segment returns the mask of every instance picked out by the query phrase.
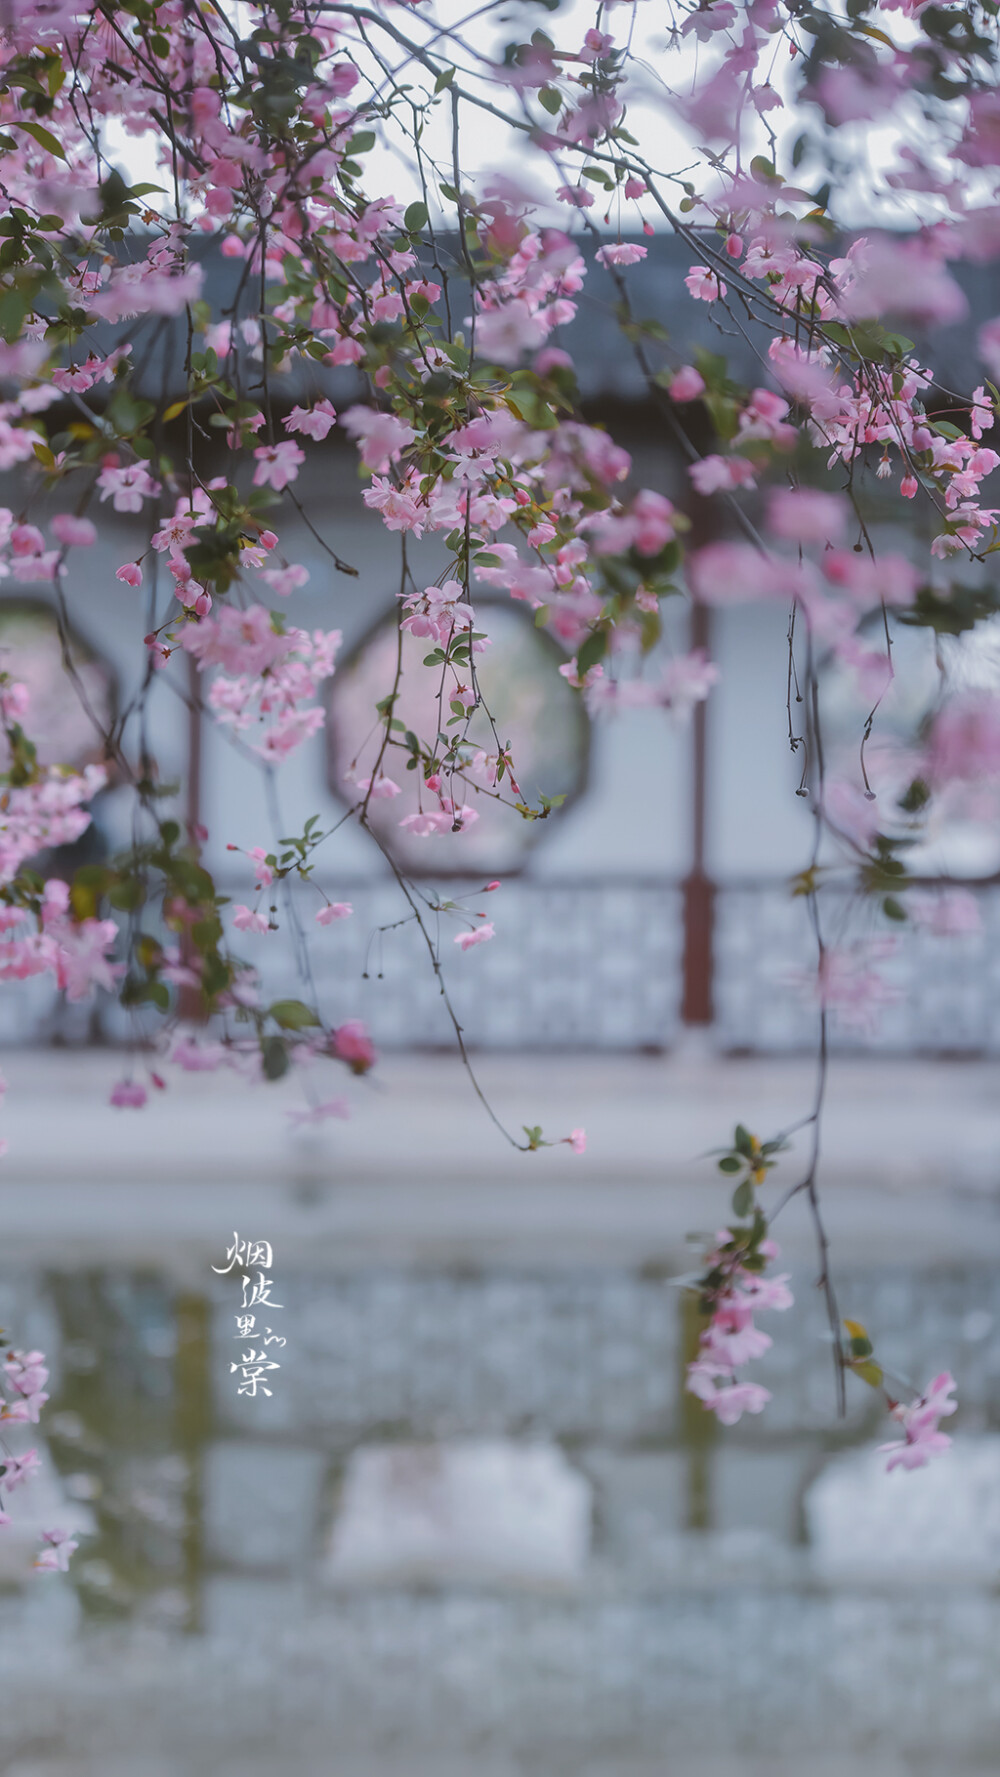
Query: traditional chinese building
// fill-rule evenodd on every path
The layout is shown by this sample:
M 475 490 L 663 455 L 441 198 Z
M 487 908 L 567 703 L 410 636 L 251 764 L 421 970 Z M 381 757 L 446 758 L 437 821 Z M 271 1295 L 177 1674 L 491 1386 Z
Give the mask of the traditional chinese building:
M 494 875 L 505 885 L 490 906 L 498 941 L 462 958 L 443 933 L 455 1006 L 472 1043 L 502 1047 L 667 1048 L 687 1029 L 709 1030 L 724 1048 L 792 1048 L 809 1035 L 814 1014 L 788 978 L 811 959 L 804 911 L 789 899 L 788 880 L 809 859 L 810 819 L 796 793 L 801 765 L 789 747 L 787 612 L 748 606 L 693 614 L 679 598 L 665 615 L 668 648 L 707 647 L 721 680 L 686 727 L 650 707 L 594 720 L 556 672 L 558 646 L 534 625 L 529 607 L 507 601 L 481 605 L 493 642 L 488 670 L 532 777 L 524 790 L 567 798 L 548 821 L 487 818 L 462 839 L 409 839 L 385 811 L 380 834 L 389 852 L 425 886 L 430 902 L 476 891 Z M 295 489 L 308 525 L 286 504 L 279 509 L 282 550 L 309 570 L 309 582 L 287 600 L 288 622 L 344 634 L 338 671 L 328 685 L 326 732 L 269 774 L 194 704 L 189 660 L 178 655 L 156 679 L 141 729 L 132 709 L 143 671 L 139 638 L 164 613 L 170 589 L 130 588 L 114 572 L 141 548 L 134 522 L 103 510 L 98 546 L 70 554 L 63 638 L 51 588 L 3 583 L 0 636 L 19 675 L 28 677 L 59 758 L 100 756 L 99 723 L 117 719 L 134 754 L 144 747 L 154 776 L 187 785 L 183 819 L 210 832 L 204 859 L 235 901 L 253 890 L 248 861 L 225 847 L 271 846 L 315 814 L 327 830 L 345 813 L 350 768 L 394 650 L 400 543 L 362 503 L 355 450 L 338 427 L 313 446 Z M 352 902 L 355 916 L 314 934 L 311 964 L 322 1003 L 336 1019 L 364 1016 L 383 1045 L 446 1045 L 452 1032 L 426 956 L 384 854 L 349 821 L 320 852 L 316 877 L 333 900 Z M 720 521 L 716 508 L 690 494 L 682 438 L 668 400 L 650 387 L 628 339 L 613 327 L 614 291 L 606 274 L 592 267 L 578 317 L 563 340 L 577 363 L 586 420 L 607 427 L 632 456 L 634 483 L 660 490 L 688 511 L 698 540 Z M 1000 1045 L 996 894 L 983 889 L 984 936 L 944 941 L 914 934 L 899 961 L 900 1004 L 886 1013 L 880 1041 L 889 1046 L 976 1051 Z M 735 376 L 751 383 L 765 376 L 752 327 L 733 335 L 682 289 L 690 255 L 682 243 L 657 237 L 645 262 L 628 271 L 635 316 L 654 316 L 685 360 L 696 346 L 727 353 Z M 126 1034 L 121 1015 L 57 1007 L 46 990 L 27 984 L 36 1038 Z M 169 398 L 180 361 L 179 339 L 161 325 L 147 339 L 139 389 Z M 128 843 L 128 800 L 111 778 L 85 845 L 95 856 Z M 280 933 L 251 938 L 266 976 L 286 983 L 296 964 L 295 922 L 278 902 Z M 942 381 L 962 390 L 978 379 L 965 328 L 935 340 Z M 912 714 L 902 701 L 929 686 L 921 636 L 899 638 L 915 665 L 879 716 L 888 725 Z M 833 745 L 853 748 L 866 713 L 854 692 L 831 685 Z M 432 537 L 410 546 L 410 566 L 439 573 L 442 553 Z M 974 311 L 991 312 L 986 271 L 962 271 Z M 60 664 L 67 645 L 97 724 L 75 699 Z M 360 397 L 350 373 L 333 372 L 328 389 L 339 408 Z M 955 843 L 958 867 L 990 872 L 1000 864 Z M 23 1040 L 23 1018 L 11 995 L 1 1029 Z M 314 908 L 306 889 L 297 895 L 301 918 L 312 927 Z M 234 274 L 222 260 L 208 263 L 210 285 Z M 338 572 L 331 551 L 357 572 Z M 666 348 L 651 343 L 654 366 Z

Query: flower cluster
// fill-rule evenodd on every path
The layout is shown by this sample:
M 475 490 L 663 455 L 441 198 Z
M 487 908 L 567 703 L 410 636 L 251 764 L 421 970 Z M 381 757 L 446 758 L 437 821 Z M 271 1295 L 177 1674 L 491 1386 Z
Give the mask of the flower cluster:
M 720 1157 L 719 1168 L 724 1174 L 740 1176 L 733 1193 L 734 1216 L 751 1218 L 718 1232 L 697 1283 L 700 1314 L 708 1320 L 699 1337 L 697 1353 L 687 1367 L 686 1387 L 723 1425 L 735 1424 L 745 1412 L 760 1413 L 772 1395 L 760 1384 L 739 1379 L 736 1372 L 771 1348 L 772 1338 L 755 1325 L 754 1313 L 768 1310 L 785 1311 L 793 1305 L 787 1274 L 765 1276 L 767 1266 L 780 1256 L 780 1249 L 767 1233 L 767 1221 L 756 1202 L 756 1188 L 764 1182 L 785 1142 L 779 1139 L 763 1143 L 740 1124 L 736 1127 L 732 1148 Z
M 7 1446 L 5 1432 L 7 1427 L 22 1423 L 38 1424 L 41 1409 L 50 1398 L 44 1389 L 49 1375 L 43 1352 L 37 1350 L 23 1351 L 8 1348 L 0 1366 L 0 1526 L 8 1526 L 12 1520 L 3 1508 L 4 1496 L 30 1481 L 40 1469 L 40 1459 L 34 1447 L 15 1454 Z M 33 1565 L 38 1569 L 66 1571 L 72 1554 L 79 1545 L 67 1530 L 57 1528 L 42 1531 L 42 1545 Z

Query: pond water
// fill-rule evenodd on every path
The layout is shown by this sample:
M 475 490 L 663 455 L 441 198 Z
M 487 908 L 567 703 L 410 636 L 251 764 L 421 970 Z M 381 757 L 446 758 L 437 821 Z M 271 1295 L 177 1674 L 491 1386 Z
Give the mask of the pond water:
M 684 1356 L 696 1332 L 684 1296 L 659 1273 L 608 1268 L 313 1270 L 275 1263 L 284 1346 L 270 1396 L 240 1397 L 231 1369 L 237 1280 L 209 1277 L 200 1293 L 153 1271 L 0 1273 L 0 1321 L 53 1353 L 55 1386 L 41 1428 L 51 1469 L 43 1515 L 86 1530 L 69 1577 L 22 1580 L 9 1553 L 0 1616 L 8 1687 L 0 1724 L 0 1771 L 13 1777 L 115 1777 L 359 1770 L 724 1773 L 845 1768 L 880 1774 L 994 1771 L 1000 1721 L 1000 1280 L 985 1268 L 858 1271 L 840 1278 L 843 1311 L 863 1313 L 885 1359 L 919 1385 L 950 1365 L 962 1404 L 953 1452 L 923 1473 L 886 1475 L 872 1448 L 887 1433 L 874 1396 L 857 1384 L 844 1423 L 835 1420 L 829 1344 L 812 1298 L 771 1326 L 776 1346 L 756 1371 L 775 1393 L 763 1417 L 723 1432 L 681 1388 Z M 29 1525 L 19 1518 L 10 1548 L 23 1547 Z

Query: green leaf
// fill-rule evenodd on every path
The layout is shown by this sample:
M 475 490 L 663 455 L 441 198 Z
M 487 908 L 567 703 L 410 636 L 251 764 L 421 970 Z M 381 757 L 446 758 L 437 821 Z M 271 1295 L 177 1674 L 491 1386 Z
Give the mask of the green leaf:
M 37 122 L 19 120 L 11 123 L 9 127 L 22 129 L 32 136 L 39 145 L 62 160 L 66 160 L 66 154 L 58 139 L 53 133 Z
M 744 1179 L 736 1188 L 732 1197 L 732 1206 L 733 1212 L 737 1217 L 744 1218 L 752 1211 L 754 1199 L 753 1187 L 749 1179 Z
M 882 1387 L 883 1375 L 881 1367 L 875 1362 L 862 1362 L 852 1366 L 854 1373 L 875 1389 Z
M 320 1021 L 315 1012 L 304 1003 L 297 1000 L 284 1000 L 273 1003 L 269 1009 L 269 1014 L 281 1028 L 294 1031 L 305 1028 L 318 1026 Z
M 429 219 L 427 205 L 418 201 L 410 204 L 407 208 L 404 215 L 404 226 L 408 232 L 416 232 L 426 227 Z
M 735 1154 L 727 1154 L 720 1159 L 718 1163 L 718 1167 L 720 1171 L 726 1174 L 733 1174 L 738 1172 L 742 1169 L 743 1162 L 739 1156 Z
M 433 93 L 438 94 L 450 86 L 454 80 L 456 72 L 455 66 L 452 66 L 439 73 L 436 79 Z
M 111 905 L 119 911 L 133 912 L 143 905 L 145 898 L 145 889 L 143 884 L 138 878 L 128 878 L 109 888 L 107 897 Z
M 563 101 L 561 93 L 555 88 L 546 86 L 539 89 L 538 96 L 540 103 L 549 114 L 555 116 L 561 108 Z
M 286 1044 L 281 1037 L 273 1035 L 264 1039 L 261 1046 L 263 1070 L 266 1078 L 271 1081 L 279 1080 L 289 1069 L 289 1060 Z
M 734 1145 L 737 1151 L 747 1158 L 752 1157 L 754 1151 L 751 1137 L 749 1131 L 741 1124 L 737 1124 L 734 1135 Z
M 582 679 L 590 669 L 602 659 L 607 649 L 607 633 L 601 629 L 595 629 L 586 638 L 577 653 L 577 676 Z

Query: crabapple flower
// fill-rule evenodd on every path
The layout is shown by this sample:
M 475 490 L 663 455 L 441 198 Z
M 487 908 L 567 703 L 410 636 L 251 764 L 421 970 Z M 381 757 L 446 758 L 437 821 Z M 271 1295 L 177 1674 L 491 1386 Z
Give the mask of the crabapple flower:
M 473 929 L 457 934 L 453 942 L 464 952 L 477 945 L 491 940 L 495 935 L 495 929 L 492 922 L 486 922 Z
M 722 1380 L 728 1373 L 724 1366 L 698 1362 L 690 1366 L 688 1372 L 687 1390 L 701 1400 L 707 1410 L 713 1412 L 721 1424 L 730 1426 L 738 1422 L 744 1413 L 759 1414 L 772 1397 L 771 1392 L 760 1384 L 749 1382 L 740 1383 Z
M 38 1424 L 41 1407 L 50 1399 L 44 1389 L 49 1373 L 44 1363 L 44 1354 L 39 1350 L 28 1351 L 12 1350 L 3 1365 L 3 1372 L 8 1385 L 17 1397 L 14 1401 L 5 1404 L 0 1411 L 0 1419 Z
M 233 908 L 233 923 L 236 929 L 243 932 L 266 933 L 269 929 L 269 921 L 266 915 L 252 910 L 244 904 L 235 904 Z
M 315 916 L 316 923 L 324 926 L 351 916 L 353 912 L 353 906 L 349 903 L 336 902 L 328 904 L 320 909 Z
M 716 1238 L 716 1246 L 706 1257 L 701 1308 L 710 1318 L 700 1337 L 697 1355 L 688 1366 L 686 1386 L 724 1425 L 735 1424 L 744 1412 L 759 1413 L 772 1396 L 762 1385 L 737 1380 L 736 1371 L 740 1366 L 763 1355 L 772 1345 L 771 1337 L 755 1326 L 753 1313 L 766 1310 L 784 1311 L 793 1304 L 785 1275 L 767 1279 L 761 1269 L 763 1262 L 779 1257 L 778 1245 L 740 1228 L 724 1230 Z M 747 1165 L 757 1169 L 761 1145 L 750 1136 Z M 759 1169 L 750 1171 L 754 1180 L 765 1175 Z
M 570 1146 L 573 1153 L 578 1155 L 584 1153 L 586 1149 L 586 1132 L 584 1128 L 579 1127 L 572 1130 L 567 1138 L 564 1138 L 566 1145 Z
M 705 392 L 706 386 L 704 379 L 693 366 L 684 366 L 673 375 L 669 387 L 671 399 L 679 403 L 686 403 L 697 399 Z
M 153 496 L 159 491 L 158 484 L 153 481 L 144 465 L 131 465 L 123 467 L 108 465 L 102 470 L 97 479 L 101 502 L 112 498 L 114 510 L 123 513 L 140 513 L 144 500 Z
M 848 507 L 842 496 L 811 488 L 772 490 L 768 498 L 767 523 L 773 535 L 796 543 L 821 545 L 840 542 L 846 527 Z
M 935 936 L 942 937 L 977 935 L 982 931 L 982 921 L 978 904 L 974 895 L 969 890 L 951 889 L 935 894 L 928 891 L 913 890 L 906 896 L 906 907 L 914 924 Z
M 858 941 L 841 947 L 827 946 L 817 972 L 813 977 L 795 977 L 797 983 L 810 991 L 823 1008 L 832 1010 L 842 1027 L 872 1034 L 876 1030 L 883 1009 L 898 1002 L 899 994 L 878 972 L 873 965 L 891 955 L 897 947 L 893 938 Z
M 481 311 L 476 317 L 476 347 L 480 356 L 506 366 L 516 366 L 524 354 L 539 347 L 548 335 L 549 329 L 541 315 L 532 311 L 527 301 L 522 298 L 515 298 L 502 306 L 491 310 Z
M 18 1455 L 0 1455 L 0 1487 L 4 1492 L 11 1491 L 31 1480 L 41 1467 L 40 1459 L 36 1450 L 32 1448 Z
M 142 582 L 142 568 L 138 562 L 131 562 L 122 565 L 116 571 L 115 575 L 116 579 L 132 587 L 138 587 Z
M 398 460 L 402 450 L 416 438 L 415 430 L 392 414 L 377 409 L 355 406 L 346 410 L 341 416 L 341 424 L 358 442 L 362 462 L 379 474 L 384 474 L 390 463 Z
M 349 1020 L 335 1030 L 331 1040 L 332 1053 L 339 1059 L 345 1061 L 356 1074 L 363 1074 L 373 1066 L 376 1059 L 376 1052 L 363 1022 L 359 1020 Z
M 260 890 L 270 887 L 274 880 L 274 873 L 267 861 L 268 854 L 264 847 L 254 846 L 247 851 L 247 856 L 254 866 L 255 887 Z
M 305 453 L 289 439 L 274 445 L 267 445 L 256 448 L 253 453 L 257 466 L 254 471 L 253 482 L 258 488 L 269 484 L 277 491 L 281 491 L 297 478 L 300 466 L 305 460 Z
M 956 1385 L 951 1373 L 945 1372 L 935 1378 L 925 1394 L 909 1404 L 897 1403 L 890 1412 L 903 1429 L 904 1438 L 879 1447 L 881 1452 L 889 1455 L 887 1471 L 900 1467 L 910 1470 L 925 1466 L 933 1456 L 949 1448 L 953 1440 L 939 1430 L 939 1421 L 957 1411 L 957 1402 L 952 1398 Z
M 346 1099 L 337 1097 L 305 1109 L 292 1108 L 287 1113 L 288 1119 L 299 1127 L 314 1126 L 331 1118 L 347 1119 L 350 1115 L 350 1105 Z
M 684 282 L 691 296 L 698 300 L 709 302 L 724 300 L 727 295 L 727 287 L 715 272 L 703 265 L 697 265 L 692 267 Z
M 57 514 L 52 518 L 50 527 L 58 542 L 65 547 L 89 547 L 97 542 L 97 529 L 91 520 L 70 514 Z
M 595 256 L 598 262 L 607 267 L 629 266 L 639 262 L 647 256 L 647 248 L 635 243 L 620 242 L 599 249 Z
M 369 796 L 373 800 L 393 799 L 401 793 L 401 788 L 394 780 L 380 772 L 374 779 L 368 778 L 357 780 L 357 788 L 364 794 Z
M 325 398 L 318 401 L 311 409 L 295 406 L 283 423 L 287 431 L 307 436 L 316 441 L 324 440 L 336 422 L 337 416 L 331 402 Z
M 65 1529 L 57 1528 L 42 1532 L 43 1547 L 33 1564 L 36 1569 L 42 1570 L 68 1572 L 70 1557 L 80 1545 Z
M 118 937 L 115 921 L 87 918 L 77 924 L 65 919 L 53 923 L 49 928 L 56 945 L 56 976 L 58 984 L 70 1001 L 79 1001 L 88 997 L 96 986 L 110 992 L 114 988 L 116 977 L 123 972 L 123 966 L 110 963 L 106 954 Z
M 690 478 L 697 492 L 705 497 L 719 491 L 729 491 L 741 486 L 751 488 L 756 485 L 755 467 L 748 459 L 737 456 L 723 457 L 717 454 L 710 454 L 688 466 Z
M 109 1103 L 113 1106 L 120 1108 L 141 1108 L 147 1101 L 147 1093 L 145 1088 L 138 1082 L 123 1079 L 115 1084 L 109 1098 Z

